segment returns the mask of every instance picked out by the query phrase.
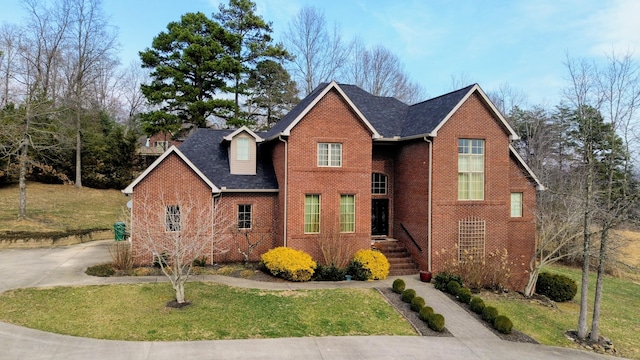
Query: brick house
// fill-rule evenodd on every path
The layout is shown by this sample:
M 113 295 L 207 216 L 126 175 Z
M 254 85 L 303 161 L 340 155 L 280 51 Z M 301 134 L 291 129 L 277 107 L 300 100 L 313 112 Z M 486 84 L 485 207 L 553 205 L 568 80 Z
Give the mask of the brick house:
M 535 216 L 536 191 L 544 188 L 510 143 L 518 136 L 477 84 L 413 105 L 407 105 L 394 98 L 374 96 L 355 86 L 332 83 L 320 85 L 268 132 L 258 133 L 245 128 L 234 130 L 199 129 L 179 147 L 170 148 L 122 192 L 132 196 L 132 237 L 135 261 L 139 263 L 149 262 L 152 255 L 136 245 L 140 220 L 150 218 L 147 202 L 155 202 L 161 191 L 172 205 L 152 210 L 160 214 L 155 225 L 169 232 L 180 196 L 188 193 L 204 207 L 213 208 L 214 203 L 230 224 L 218 235 L 226 252 L 211 251 L 211 262 L 240 261 L 243 257 L 236 249 L 247 245 L 233 239 L 244 230 L 265 239 L 253 254 L 253 260 L 272 247 L 287 246 L 303 250 L 320 260 L 317 238 L 338 232 L 342 241 L 354 250 L 379 245 L 390 240 L 407 251 L 420 269 L 437 272 L 444 260 L 435 254 L 442 250 L 471 252 L 480 256 L 506 249 L 513 264 L 512 287 L 522 288 L 526 281 L 526 265 L 535 248 Z

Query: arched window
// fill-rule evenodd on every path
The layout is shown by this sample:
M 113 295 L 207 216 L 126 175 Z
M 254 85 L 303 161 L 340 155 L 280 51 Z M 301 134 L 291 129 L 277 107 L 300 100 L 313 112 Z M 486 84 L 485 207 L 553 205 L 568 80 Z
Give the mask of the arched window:
M 384 195 L 387 194 L 387 176 L 383 174 L 379 173 L 372 173 L 372 194 L 380 195 Z

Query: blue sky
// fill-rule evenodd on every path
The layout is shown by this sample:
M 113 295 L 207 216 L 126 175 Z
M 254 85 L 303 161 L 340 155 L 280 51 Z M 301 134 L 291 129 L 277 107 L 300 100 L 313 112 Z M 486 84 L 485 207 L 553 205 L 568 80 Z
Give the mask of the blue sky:
M 573 0 L 474 1 L 470 0 L 449 1 L 439 0 L 327 0 L 323 1 L 291 0 L 256 0 L 259 15 L 273 23 L 275 39 L 279 38 L 292 17 L 305 5 L 313 5 L 323 10 L 329 24 L 338 23 L 346 39 L 359 37 L 368 45 L 380 44 L 392 50 L 403 62 L 409 76 L 424 87 L 429 96 L 436 96 L 452 90 L 453 78 L 479 83 L 487 93 L 504 84 L 527 94 L 529 103 L 552 105 L 559 102 L 562 90 L 566 85 L 564 63 L 567 51 L 572 57 L 588 57 L 601 62 L 606 52 L 633 50 L 636 57 L 640 56 L 640 22 L 636 19 L 640 11 L 640 1 L 632 0 L 581 1 Z M 199 11 L 210 15 L 217 9 L 220 0 L 103 0 L 105 11 L 119 31 L 122 64 L 127 64 L 137 57 L 137 52 L 150 46 L 153 37 L 165 29 L 168 22 L 178 20 L 183 13 Z M 0 22 L 19 22 L 23 15 L 19 0 L 3 0 L 0 6 Z

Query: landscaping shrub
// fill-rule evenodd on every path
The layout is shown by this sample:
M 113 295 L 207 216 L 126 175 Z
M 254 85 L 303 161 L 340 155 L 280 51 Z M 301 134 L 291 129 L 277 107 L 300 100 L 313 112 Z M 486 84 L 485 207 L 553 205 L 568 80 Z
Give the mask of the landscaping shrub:
M 427 321 L 429 328 L 430 328 L 435 331 L 440 332 L 444 331 L 445 321 L 443 315 L 435 313 L 429 316 Z
M 502 315 L 498 315 L 494 320 L 494 321 L 493 325 L 496 330 L 504 334 L 510 334 L 512 330 L 513 326 L 513 324 L 511 320 L 506 316 Z
M 88 275 L 100 277 L 107 277 L 112 276 L 115 272 L 115 271 L 111 263 L 103 263 L 101 264 L 96 265 L 86 268 L 88 269 L 84 272 Z
M 411 301 L 411 309 L 416 312 L 419 312 L 426 304 L 425 305 L 425 301 L 422 297 L 418 296 L 415 296 Z
M 133 269 L 133 264 L 131 248 L 131 244 L 127 241 L 123 241 L 121 242 L 116 242 L 110 246 L 109 250 L 112 260 L 112 265 L 114 269 L 123 270 L 125 271 Z
M 206 256 L 201 256 L 193 260 L 192 265 L 196 267 L 206 267 L 207 265 L 207 260 Z
M 462 287 L 462 281 L 460 276 L 456 275 L 446 272 L 439 272 L 433 277 L 432 281 L 435 288 L 443 292 L 447 291 L 447 287 L 448 283 L 452 281 L 457 281 Z
M 547 296 L 552 300 L 558 302 L 563 302 L 572 300 L 577 292 L 577 285 L 575 281 L 563 275 L 546 273 L 544 272 L 539 274 L 536 286 L 536 293 Z
M 314 273 L 316 265 L 310 255 L 304 252 L 287 247 L 278 247 L 268 251 L 261 256 L 262 261 L 265 267 L 275 276 L 281 277 L 287 280 L 300 282 L 303 281 L 309 281 Z
M 369 269 L 365 268 L 363 264 L 357 261 L 353 260 L 349 264 L 346 269 L 346 273 L 352 276 L 352 280 L 362 281 L 366 281 L 371 277 L 371 273 Z
M 340 269 L 334 264 L 323 266 L 318 263 L 314 273 L 314 280 L 319 281 L 341 281 L 345 280 L 345 275 L 347 274 L 346 269 Z
M 461 287 L 460 283 L 454 280 L 451 280 L 447 285 L 447 292 L 455 296 L 456 296 Z
M 163 266 L 167 266 L 169 262 L 170 256 L 170 255 L 166 253 L 162 253 L 161 255 L 154 254 L 153 264 L 152 265 L 157 268 L 162 268 L 161 263 Z
M 395 279 L 392 285 L 392 290 L 396 293 L 401 294 L 405 289 L 406 285 L 404 280 L 402 279 Z
M 484 301 L 479 297 L 476 296 L 471 299 L 470 304 L 470 309 L 474 312 L 481 315 L 485 307 Z
M 401 297 L 402 301 L 403 301 L 407 303 L 411 303 L 411 302 L 416 295 L 416 294 L 415 290 L 411 289 L 407 289 L 402 292 Z
M 456 295 L 459 301 L 465 304 L 469 304 L 470 301 L 472 296 L 470 289 L 469 289 L 465 287 L 460 287 Z
M 485 254 L 475 249 L 466 249 L 461 251 L 457 247 L 454 251 L 445 251 L 435 252 L 443 264 L 442 270 L 449 274 L 455 274 L 459 275 L 462 284 L 471 289 L 482 289 L 482 288 L 499 290 L 505 288 L 511 275 L 511 268 L 513 264 L 506 249 L 498 250 Z M 444 285 L 448 285 L 448 280 Z
M 390 265 L 388 261 L 385 256 L 381 252 L 373 250 L 358 250 L 354 256 L 353 261 L 361 263 L 364 267 L 370 271 L 370 275 L 369 279 L 378 280 L 386 279 L 389 273 Z
M 482 317 L 483 319 L 491 324 L 493 324 L 495 319 L 499 314 L 497 309 L 495 307 L 491 306 L 487 306 L 483 309 L 482 313 Z
M 434 314 L 434 311 L 432 307 L 428 306 L 424 306 L 419 312 L 419 318 L 424 321 L 428 323 L 428 319 L 431 314 Z

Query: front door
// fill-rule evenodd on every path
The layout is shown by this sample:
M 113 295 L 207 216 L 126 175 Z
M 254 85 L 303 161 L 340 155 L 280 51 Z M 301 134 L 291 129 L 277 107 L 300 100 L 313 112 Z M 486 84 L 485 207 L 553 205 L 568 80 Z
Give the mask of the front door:
M 389 199 L 372 199 L 372 235 L 388 235 L 388 213 Z

